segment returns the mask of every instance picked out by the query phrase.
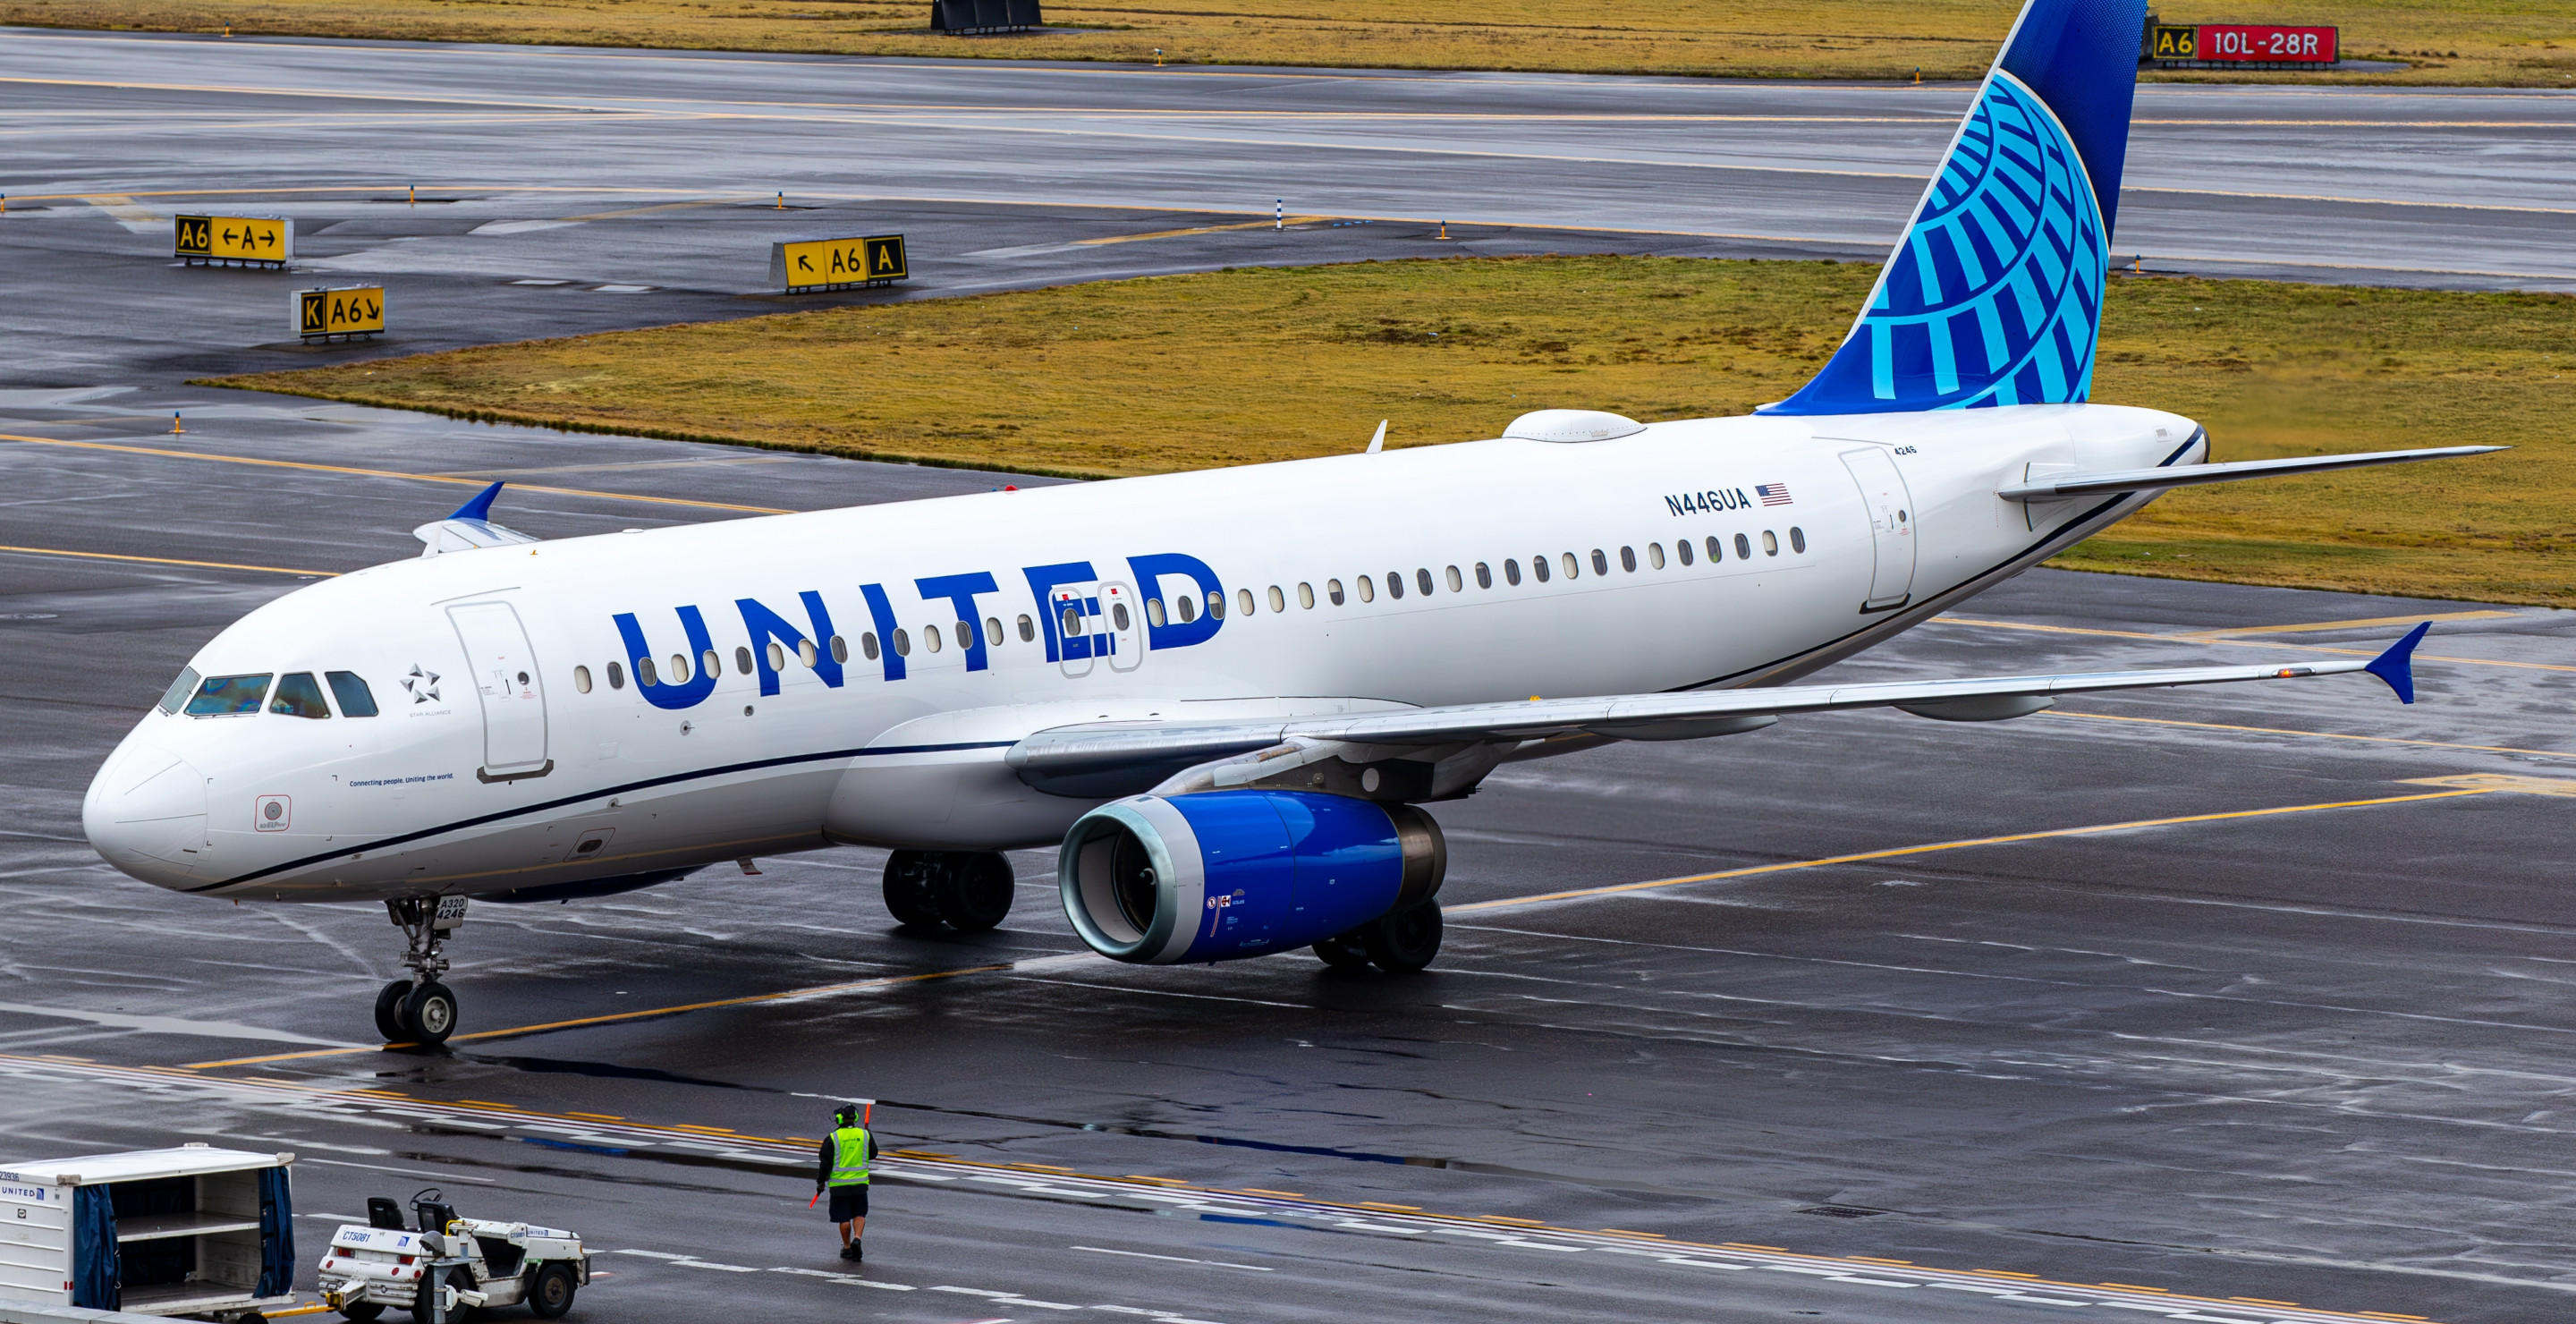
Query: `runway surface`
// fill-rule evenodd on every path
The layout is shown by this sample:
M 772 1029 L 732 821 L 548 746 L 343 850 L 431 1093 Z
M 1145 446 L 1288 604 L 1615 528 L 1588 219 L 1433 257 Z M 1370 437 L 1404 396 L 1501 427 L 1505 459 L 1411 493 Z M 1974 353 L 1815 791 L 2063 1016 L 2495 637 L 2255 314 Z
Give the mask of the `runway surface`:
M 52 298 L 10 300 L 0 330 L 40 347 L 12 370 L 17 385 L 79 385 L 127 362 L 85 343 L 105 329 L 140 322 L 165 343 L 236 348 L 280 340 L 288 287 L 383 278 L 419 344 L 771 310 L 739 298 L 763 290 L 771 239 L 905 226 L 924 288 L 960 292 L 1107 274 L 1444 251 L 1418 241 L 1445 219 L 1505 251 L 1636 251 L 1875 257 L 1899 230 L 1966 105 L 1969 87 L 1774 84 L 1657 78 L 1125 67 L 208 38 L 13 30 L 0 42 L 1 248 L 10 283 L 34 281 Z M 2140 89 L 2114 250 L 2159 270 L 2479 288 L 2576 289 L 2576 93 L 2158 85 Z M 220 204 L 299 217 L 299 274 L 211 281 L 161 272 L 171 212 Z M 1268 230 L 1206 231 L 1267 216 L 1275 209 L 1400 228 L 1286 248 Z M 496 298 L 525 321 L 453 325 L 458 304 Z M 1195 232 L 1087 252 L 1068 244 L 1175 230 Z M 190 320 L 159 320 L 175 290 Z M 411 183 L 438 201 L 407 206 Z
M 468 1033 L 442 1052 L 376 1049 L 366 1002 L 395 969 L 397 934 L 373 908 L 217 906 L 123 879 L 80 840 L 76 805 L 91 770 L 200 642 L 244 610 L 311 578 L 411 552 L 407 529 L 502 476 L 506 521 L 547 537 L 989 487 L 1004 477 L 475 425 L 328 405 L 167 393 L 0 395 L 0 545 L 0 624 L 12 756 L 0 768 L 0 899 L 11 919 L 0 983 L 0 1156 L 38 1157 L 195 1139 L 296 1150 L 303 1259 L 367 1196 L 443 1185 L 466 1212 L 573 1226 L 604 1254 L 577 1318 L 652 1322 L 860 1310 L 891 1321 L 1153 1317 L 1234 1324 L 1332 1318 L 1977 1320 L 2012 1318 L 2529 1321 L 2563 1314 L 2576 1270 L 2565 1175 L 2576 920 L 2560 862 L 2571 774 L 2569 614 L 2039 572 L 1834 673 L 1859 678 L 2345 656 L 2436 614 L 2418 706 L 2401 708 L 2371 680 L 2104 697 L 1989 727 L 1843 714 L 1710 742 L 1622 746 L 1504 770 L 1474 799 L 1437 808 L 1452 845 L 1447 951 L 1421 978 L 1340 977 L 1302 954 L 1196 970 L 1127 968 L 1084 954 L 1053 900 L 1049 856 L 1025 853 L 1013 919 L 972 939 L 895 933 L 867 850 L 767 860 L 638 894 L 561 906 L 479 906 L 452 949 Z M 843 1096 L 872 1097 L 889 1150 L 862 1272 L 837 1260 L 810 1193 L 810 1138 Z M 161 406 L 183 398 L 191 430 L 156 436 Z

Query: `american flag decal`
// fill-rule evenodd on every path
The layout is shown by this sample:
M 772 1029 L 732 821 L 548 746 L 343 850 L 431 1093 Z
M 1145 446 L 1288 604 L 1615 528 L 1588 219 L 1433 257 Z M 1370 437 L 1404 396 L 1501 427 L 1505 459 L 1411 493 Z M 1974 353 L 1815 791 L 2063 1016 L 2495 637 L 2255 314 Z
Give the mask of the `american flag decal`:
M 1758 484 L 1753 488 L 1763 506 L 1777 506 L 1791 504 L 1792 500 L 1785 482 L 1784 483 Z

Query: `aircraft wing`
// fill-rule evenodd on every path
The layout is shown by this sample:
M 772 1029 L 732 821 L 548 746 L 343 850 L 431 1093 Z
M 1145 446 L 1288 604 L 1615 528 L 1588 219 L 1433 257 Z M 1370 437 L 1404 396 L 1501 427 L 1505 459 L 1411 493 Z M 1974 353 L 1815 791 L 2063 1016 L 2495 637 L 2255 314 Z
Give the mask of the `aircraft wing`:
M 444 553 L 541 541 L 536 537 L 492 522 L 489 517 L 492 504 L 504 486 L 504 482 L 495 481 L 445 519 L 418 526 L 413 533 L 424 545 L 423 558 Z
M 1526 742 L 1575 735 L 1628 739 L 1683 739 L 1754 731 L 1785 715 L 1887 706 L 1940 720 L 1985 721 L 2025 716 L 2051 706 L 2058 695 L 2088 692 L 2303 678 L 2365 671 L 2380 677 L 2405 704 L 2414 702 L 2410 655 L 2431 626 L 2426 621 L 2373 659 L 1838 685 L 1819 685 L 1622 695 L 1404 709 L 1347 715 L 1230 723 L 1086 723 L 1041 730 L 1007 749 L 1003 760 L 1030 786 L 1066 794 L 1098 793 L 1106 787 L 1156 781 L 1203 763 L 1294 744 L 1380 747 L 1392 758 L 1409 749 Z

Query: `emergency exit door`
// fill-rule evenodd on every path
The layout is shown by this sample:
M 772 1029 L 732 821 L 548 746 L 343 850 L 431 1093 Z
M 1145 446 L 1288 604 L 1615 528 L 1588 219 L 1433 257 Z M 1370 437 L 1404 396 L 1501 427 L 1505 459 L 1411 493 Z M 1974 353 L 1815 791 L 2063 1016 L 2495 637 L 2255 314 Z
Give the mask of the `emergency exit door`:
M 484 761 L 477 777 L 488 783 L 543 775 L 552 770 L 542 680 L 532 646 L 514 609 L 507 602 L 481 602 L 450 607 L 449 614 L 464 647 L 471 681 L 479 699 L 484 721 Z
M 1873 447 L 1843 453 L 1840 457 L 1856 481 L 1870 522 L 1875 556 L 1870 590 L 1861 610 L 1876 611 L 1900 606 L 1909 598 L 1916 557 L 1910 497 L 1893 459 L 1882 449 Z

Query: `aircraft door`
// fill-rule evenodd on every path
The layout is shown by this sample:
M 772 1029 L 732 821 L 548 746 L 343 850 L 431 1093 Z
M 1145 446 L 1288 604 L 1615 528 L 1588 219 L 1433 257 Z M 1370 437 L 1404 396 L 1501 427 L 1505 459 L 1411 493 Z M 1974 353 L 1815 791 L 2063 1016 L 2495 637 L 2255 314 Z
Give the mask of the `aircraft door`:
M 1052 628 L 1058 634 L 1060 663 L 1064 675 L 1071 678 L 1087 676 L 1093 668 L 1099 612 L 1098 586 L 1094 584 L 1059 584 L 1051 591 Z
M 1104 631 L 1094 639 L 1107 645 L 1109 665 L 1113 671 L 1133 671 L 1145 656 L 1141 636 L 1141 604 L 1132 589 L 1122 583 L 1104 582 L 1099 585 L 1098 605 L 1102 619 L 1094 624 Z
M 1842 453 L 1841 458 L 1858 485 L 1871 526 L 1875 555 L 1871 587 L 1862 611 L 1879 611 L 1902 605 L 1909 597 L 1916 561 L 1910 494 L 1893 460 L 1883 449 L 1874 447 Z
M 521 622 L 510 603 L 488 601 L 451 607 L 448 612 L 464 647 L 472 680 L 481 705 L 485 729 L 484 765 L 476 774 L 485 783 L 545 775 L 554 767 L 548 755 L 548 729 L 541 671 Z

